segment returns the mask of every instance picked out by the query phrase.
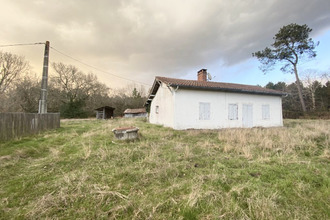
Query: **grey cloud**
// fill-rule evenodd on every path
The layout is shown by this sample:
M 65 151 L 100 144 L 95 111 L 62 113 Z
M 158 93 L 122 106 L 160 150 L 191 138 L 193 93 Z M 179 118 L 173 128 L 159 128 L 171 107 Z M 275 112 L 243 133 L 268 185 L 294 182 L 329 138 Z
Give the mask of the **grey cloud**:
M 316 34 L 330 27 L 330 0 L 266 0 L 200 1 L 196 0 L 188 1 L 157 1 L 153 0 L 141 1 L 110 1 L 106 0 L 90 1 L 67 0 L 55 1 L 46 1 L 40 0 L 32 1 L 14 0 L 12 1 L 0 1 L 9 12 L 2 14 L 1 26 L 6 30 L 3 40 L 20 42 L 31 41 L 50 40 L 53 46 L 70 54 L 75 57 L 88 58 L 88 62 L 103 65 L 103 69 L 108 69 L 115 72 L 121 71 L 125 74 L 133 73 L 143 80 L 152 74 L 158 73 L 171 75 L 196 66 L 202 66 L 207 67 L 208 63 L 220 62 L 226 65 L 234 65 L 252 57 L 251 53 L 264 48 L 272 42 L 272 38 L 279 28 L 290 23 L 308 24 Z

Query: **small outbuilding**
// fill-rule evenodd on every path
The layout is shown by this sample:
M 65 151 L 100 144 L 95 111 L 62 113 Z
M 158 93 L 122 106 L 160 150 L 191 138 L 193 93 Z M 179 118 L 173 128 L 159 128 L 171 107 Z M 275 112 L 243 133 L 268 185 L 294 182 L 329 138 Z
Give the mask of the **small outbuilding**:
M 126 109 L 124 112 L 124 116 L 125 118 L 140 117 L 147 117 L 148 115 L 147 110 L 146 112 L 145 108 L 140 108 L 138 109 Z
M 114 112 L 115 108 L 108 106 L 105 106 L 95 109 L 96 113 L 96 119 L 109 119 L 113 117 L 114 116 Z

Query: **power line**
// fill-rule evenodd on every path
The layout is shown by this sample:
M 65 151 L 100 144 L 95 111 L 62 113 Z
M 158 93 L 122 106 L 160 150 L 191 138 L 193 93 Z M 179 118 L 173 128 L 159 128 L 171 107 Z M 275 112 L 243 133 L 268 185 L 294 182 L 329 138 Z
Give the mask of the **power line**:
M 91 65 L 77 59 L 58 50 L 53 47 L 50 47 L 50 48 L 58 53 L 71 59 L 84 65 L 94 69 L 101 72 L 111 75 L 115 77 L 119 78 L 136 83 L 148 86 L 152 86 L 151 85 L 143 82 L 141 82 L 127 78 L 120 76 L 117 75 L 106 71 Z
M 50 48 L 58 53 L 71 59 L 84 65 L 94 69 L 101 72 L 111 75 L 115 77 L 119 78 L 136 83 L 148 86 L 152 86 L 151 85 L 146 83 L 134 80 L 120 76 L 117 75 L 106 71 L 96 67 L 84 62 L 77 59 L 60 51 L 53 47 L 50 47 Z M 35 45 L 46 44 L 42 42 L 38 42 L 36 43 L 22 43 L 14 44 L 0 45 L 0 47 L 6 47 L 23 46 L 28 46 Z
M 0 45 L 0 47 L 6 47 L 21 46 L 26 46 L 37 45 L 44 44 L 46 43 L 39 42 L 37 43 L 27 43 L 21 44 L 23 43 L 17 44 L 12 44 L 4 45 Z

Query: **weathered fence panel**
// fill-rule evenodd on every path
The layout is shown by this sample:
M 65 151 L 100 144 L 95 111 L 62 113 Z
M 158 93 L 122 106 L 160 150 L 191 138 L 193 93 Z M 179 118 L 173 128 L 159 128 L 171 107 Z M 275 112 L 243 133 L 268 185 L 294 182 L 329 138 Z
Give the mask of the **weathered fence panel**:
M 30 113 L 0 113 L 0 140 L 8 140 L 26 135 L 32 134 L 36 134 L 44 130 L 59 128 L 60 126 L 60 113 L 48 113 L 44 114 Z

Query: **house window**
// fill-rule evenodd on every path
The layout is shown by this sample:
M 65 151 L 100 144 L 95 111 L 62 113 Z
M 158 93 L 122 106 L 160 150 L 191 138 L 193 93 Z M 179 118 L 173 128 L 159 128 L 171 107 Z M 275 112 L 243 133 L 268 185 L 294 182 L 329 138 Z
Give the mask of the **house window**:
M 238 105 L 236 104 L 229 104 L 228 109 L 228 119 L 231 120 L 238 120 Z
M 156 106 L 155 111 L 157 115 L 159 112 L 159 106 Z
M 262 119 L 265 120 L 269 120 L 270 118 L 270 109 L 269 105 L 262 105 Z
M 210 103 L 208 103 L 200 102 L 199 105 L 199 120 L 210 120 Z

